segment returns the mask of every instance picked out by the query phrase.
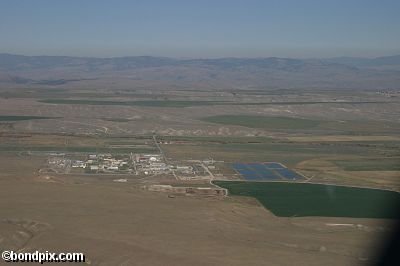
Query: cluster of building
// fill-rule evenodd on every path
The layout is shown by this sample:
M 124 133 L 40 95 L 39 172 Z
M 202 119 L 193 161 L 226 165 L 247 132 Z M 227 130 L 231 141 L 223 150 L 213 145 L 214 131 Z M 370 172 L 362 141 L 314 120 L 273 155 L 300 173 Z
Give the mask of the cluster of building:
M 136 154 L 134 157 L 134 161 L 135 167 L 137 174 L 142 173 L 146 175 L 151 174 L 156 174 L 167 173 L 171 170 L 171 166 L 165 163 L 161 154 Z
M 208 178 L 211 175 L 207 169 L 212 169 L 214 161 L 212 160 L 196 161 L 188 161 L 189 165 L 168 164 L 162 154 L 121 154 L 115 155 L 104 153 L 100 154 L 89 154 L 79 159 L 66 157 L 66 155 L 50 157 L 48 160 L 48 164 L 49 168 L 58 173 L 98 173 L 125 174 L 148 175 L 172 174 L 178 179 Z
M 110 154 L 88 154 L 86 161 L 78 160 L 72 160 L 72 168 L 82 168 L 89 172 L 114 172 L 118 171 L 129 172 L 133 172 L 132 168 L 131 159 L 129 155 L 120 155 L 117 157 L 115 157 Z
M 64 169 L 70 166 L 71 162 L 70 160 L 66 159 L 63 157 L 50 157 L 47 162 L 50 168 L 53 169 Z
M 384 90 L 380 90 L 375 93 L 388 97 L 398 97 L 400 94 L 400 89 L 388 89 Z

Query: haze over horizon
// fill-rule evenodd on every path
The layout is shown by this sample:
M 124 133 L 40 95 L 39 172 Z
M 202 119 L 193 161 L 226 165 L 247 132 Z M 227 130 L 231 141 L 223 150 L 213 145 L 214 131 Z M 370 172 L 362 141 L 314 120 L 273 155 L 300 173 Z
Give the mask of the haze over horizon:
M 193 60 L 200 59 L 198 60 L 206 59 L 204 60 L 211 59 L 266 59 L 270 58 L 291 59 L 307 60 L 320 59 L 324 60 L 337 59 L 345 59 L 349 58 L 360 59 L 375 59 L 395 57 L 400 57 L 400 54 L 392 54 L 372 56 L 348 56 L 342 55 L 327 57 L 283 57 L 273 55 L 269 56 L 208 56 L 210 57 L 204 56 L 195 56 L 191 57 L 187 56 L 180 56 L 156 55 L 149 54 L 133 55 L 104 56 L 96 56 L 76 55 L 54 54 L 20 54 L 4 52 L 0 51 L 0 55 L 20 56 L 33 57 L 61 57 L 82 58 L 105 59 L 137 57 L 162 58 L 166 58 L 176 60 Z
M 212 1 L 192 2 L 175 0 L 171 1 L 119 1 L 115 2 L 99 1 L 79 1 L 55 2 L 47 0 L 35 1 L 6 1 L 1 2 L 0 15 L 0 35 L 2 39 L 0 46 L 0 53 L 31 55 L 55 55 L 89 57 L 111 57 L 148 55 L 178 58 L 255 57 L 322 58 L 343 56 L 370 57 L 386 56 L 400 54 L 400 19 L 397 13 L 400 8 L 400 2 L 391 0 L 377 2 L 356 0 L 331 3 L 312 0 L 302 1 L 301 5 L 292 0 L 282 1 Z

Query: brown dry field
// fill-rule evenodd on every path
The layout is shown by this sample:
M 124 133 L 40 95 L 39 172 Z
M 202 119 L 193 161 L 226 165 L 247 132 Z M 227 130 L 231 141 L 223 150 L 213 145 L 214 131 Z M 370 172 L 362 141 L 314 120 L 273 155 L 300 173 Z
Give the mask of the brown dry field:
M 1 154 L 0 159 L 0 218 L 0 247 L 26 251 L 33 250 L 72 251 L 84 252 L 90 265 L 292 265 L 295 260 L 297 265 L 362 265 L 366 263 L 365 259 L 372 259 L 383 238 L 390 231 L 391 225 L 388 221 L 372 219 L 328 218 L 277 218 L 251 199 L 229 198 L 220 199 L 179 196 L 170 199 L 166 194 L 145 191 L 139 188 L 139 183 L 117 184 L 104 180 L 77 182 L 67 177 L 51 178 L 38 175 L 37 170 L 43 160 L 37 157 L 14 157 L 9 154 Z M 346 228 L 326 225 L 330 223 L 347 223 L 358 224 L 363 226 Z
M 329 158 L 304 160 L 296 165 L 296 169 L 301 173 L 310 178 L 310 182 L 316 182 L 347 185 L 370 187 L 400 191 L 400 171 L 389 171 L 391 170 L 383 171 L 344 171 L 329 161 L 338 157 L 333 157 Z M 348 159 L 353 159 L 352 157 L 348 157 Z

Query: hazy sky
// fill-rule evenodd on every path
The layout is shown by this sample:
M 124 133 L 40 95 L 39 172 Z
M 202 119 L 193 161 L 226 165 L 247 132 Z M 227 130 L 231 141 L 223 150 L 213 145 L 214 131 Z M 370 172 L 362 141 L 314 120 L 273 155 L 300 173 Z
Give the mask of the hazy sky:
M 192 0 L 103 1 L 99 0 L 0 0 L 0 52 L 33 55 L 66 55 L 106 57 L 132 55 L 153 55 L 177 57 L 222 57 L 227 56 L 246 57 L 269 56 L 292 57 L 369 56 L 400 54 L 400 0 L 278 0 L 274 1 L 262 0 Z

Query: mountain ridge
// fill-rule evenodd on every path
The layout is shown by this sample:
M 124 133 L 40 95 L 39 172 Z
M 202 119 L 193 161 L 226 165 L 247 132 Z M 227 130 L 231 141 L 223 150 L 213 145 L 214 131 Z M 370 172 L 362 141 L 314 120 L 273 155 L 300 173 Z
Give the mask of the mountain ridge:
M 345 57 L 305 59 L 273 57 L 251 58 L 232 57 L 193 59 L 181 59 L 165 57 L 143 56 L 112 57 L 108 58 L 59 56 L 29 56 L 0 53 L 0 83 L 17 84 L 39 84 L 51 86 L 65 85 L 66 83 L 95 80 L 97 85 L 101 86 L 101 80 L 110 79 L 117 83 L 124 78 L 126 84 L 135 84 L 139 81 L 146 82 L 162 82 L 184 86 L 232 87 L 251 87 L 270 86 L 279 88 L 288 87 L 292 88 L 313 86 L 324 87 L 353 88 L 371 88 L 400 87 L 400 55 L 371 58 Z

